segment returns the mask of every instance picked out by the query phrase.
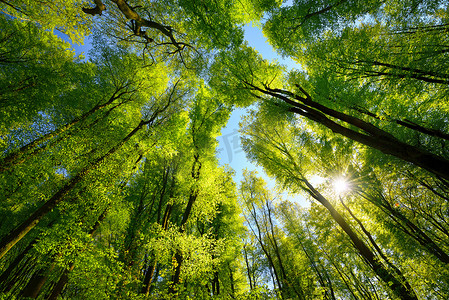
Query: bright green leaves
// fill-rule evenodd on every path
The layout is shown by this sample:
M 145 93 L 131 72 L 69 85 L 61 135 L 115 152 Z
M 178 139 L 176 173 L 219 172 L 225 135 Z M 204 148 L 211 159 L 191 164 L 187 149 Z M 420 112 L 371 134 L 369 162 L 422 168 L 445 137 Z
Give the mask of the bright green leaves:
M 288 126 L 288 122 L 278 117 L 284 114 L 279 114 L 275 117 L 262 111 L 254 112 L 241 125 L 241 131 L 243 134 L 242 144 L 244 149 L 248 154 L 249 158 L 261 165 L 269 175 L 273 176 L 277 179 L 279 184 L 290 187 L 295 191 L 300 183 L 302 175 L 310 164 L 311 157 L 307 153 L 307 149 L 306 145 L 309 141 L 306 133 L 302 133 L 293 126 Z
M 76 86 L 91 80 L 91 64 L 73 63 L 74 57 L 68 43 L 53 35 L 40 29 L 30 22 L 21 22 L 1 16 L 0 20 L 3 29 L 1 35 L 0 51 L 2 67 L 0 73 L 1 82 L 0 86 L 1 112 L 3 117 L 0 123 L 0 133 L 5 136 L 9 130 L 29 126 L 37 116 L 38 112 L 51 114 L 51 108 L 62 93 L 69 93 Z
M 217 90 L 227 103 L 241 107 L 248 106 L 254 102 L 261 94 L 257 91 L 257 87 L 263 88 L 264 86 L 275 87 L 282 86 L 283 78 L 283 68 L 276 64 L 263 60 L 261 56 L 253 49 L 243 44 L 239 49 L 231 52 L 224 52 L 220 53 L 211 69 L 211 73 L 209 83 L 213 88 Z
M 240 2 L 228 2 L 228 3 L 217 1 L 202 1 L 202 2 L 186 0 L 181 0 L 178 5 L 183 8 L 185 14 L 191 17 L 186 20 L 184 33 L 192 30 L 202 33 L 197 35 L 199 41 L 199 45 L 204 45 L 213 48 L 225 48 L 239 45 L 243 40 L 243 33 L 241 28 L 236 25 L 251 21 L 242 19 L 245 17 L 243 9 L 239 7 Z
M 89 3 L 85 0 L 55 1 L 41 1 L 37 2 L 32 0 L 26 0 L 18 2 L 7 0 L 0 3 L 0 7 L 4 13 L 6 13 L 20 20 L 35 22 L 40 24 L 45 29 L 52 31 L 56 29 L 68 35 L 74 43 L 82 44 L 85 37 L 90 34 L 91 27 L 92 25 L 90 17 L 82 12 L 81 8 Z

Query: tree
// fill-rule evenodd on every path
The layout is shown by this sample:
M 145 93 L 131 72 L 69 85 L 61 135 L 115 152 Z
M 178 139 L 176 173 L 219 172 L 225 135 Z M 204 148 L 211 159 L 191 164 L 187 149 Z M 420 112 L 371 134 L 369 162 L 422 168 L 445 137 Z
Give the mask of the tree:
M 241 199 L 242 203 L 245 208 L 244 213 L 247 224 L 258 243 L 265 256 L 268 261 L 268 266 L 273 270 L 275 281 L 273 283 L 279 290 L 282 297 L 290 297 L 305 298 L 307 294 L 302 289 L 301 282 L 294 282 L 288 272 L 285 261 L 288 259 L 282 253 L 279 234 L 276 230 L 274 215 L 273 197 L 264 187 L 265 183 L 253 173 L 245 172 L 244 179 L 241 184 L 240 189 Z M 298 279 L 300 276 L 296 276 Z
M 365 261 L 379 278 L 399 297 L 405 299 L 417 299 L 415 293 L 410 285 L 398 270 L 389 270 L 369 247 L 360 238 L 351 226 L 345 219 L 326 198 L 313 187 L 305 177 L 300 165 L 308 162 L 299 154 L 293 152 L 292 147 L 295 147 L 295 143 L 291 139 L 293 135 L 281 127 L 277 126 L 272 126 L 268 130 L 260 120 L 252 120 L 251 125 L 247 123 L 245 127 L 245 133 L 249 135 L 245 142 L 244 147 L 249 150 L 255 159 L 266 168 L 267 171 L 276 176 L 280 183 L 291 185 L 294 190 L 302 189 L 326 208 L 334 219 L 351 240 L 353 244 Z M 290 140 L 286 139 L 290 136 Z

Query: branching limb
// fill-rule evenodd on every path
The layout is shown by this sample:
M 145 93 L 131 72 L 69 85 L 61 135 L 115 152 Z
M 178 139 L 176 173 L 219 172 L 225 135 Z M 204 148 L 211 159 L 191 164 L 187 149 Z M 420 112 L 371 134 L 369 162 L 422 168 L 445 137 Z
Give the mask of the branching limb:
M 115 3 L 120 11 L 126 18 L 126 19 L 131 20 L 131 24 L 128 26 L 133 33 L 133 35 L 141 37 L 145 39 L 147 43 L 153 43 L 154 39 L 151 37 L 149 37 L 146 31 L 142 30 L 143 27 L 154 29 L 158 31 L 167 38 L 171 41 L 163 44 L 167 44 L 175 46 L 177 49 L 169 54 L 175 54 L 182 51 L 185 47 L 194 48 L 194 47 L 186 43 L 180 42 L 175 38 L 174 34 L 174 30 L 169 26 L 153 21 L 149 19 L 142 18 L 140 14 L 136 12 L 136 8 L 141 7 L 139 6 L 133 7 L 129 6 L 125 0 L 110 0 Z M 101 0 L 94 0 L 96 6 L 93 8 L 82 8 L 83 12 L 93 15 L 101 15 L 106 8 L 106 7 Z
M 93 15 L 94 16 L 98 14 L 98 15 L 102 15 L 102 13 L 105 9 L 106 11 L 106 7 L 101 0 L 94 0 L 94 1 L 96 5 L 94 8 L 84 8 L 83 6 L 82 10 L 84 13 Z

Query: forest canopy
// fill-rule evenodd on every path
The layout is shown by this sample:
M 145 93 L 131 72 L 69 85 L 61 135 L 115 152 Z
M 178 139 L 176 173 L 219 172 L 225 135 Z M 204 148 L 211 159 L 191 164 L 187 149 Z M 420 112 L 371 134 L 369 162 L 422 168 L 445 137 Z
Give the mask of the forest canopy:
M 338 0 L 245 0 L 235 1 L 213 0 L 41 0 L 0 0 L 0 276 L 0 299 L 370 299 L 449 299 L 449 1 L 416 0 L 364 1 Z M 235 177 L 235 170 L 219 161 L 218 138 L 236 108 L 246 109 L 239 132 L 243 150 L 249 161 L 263 169 L 264 175 L 245 168 L 242 178 Z M 251 23 L 259 28 L 277 53 L 298 63 L 294 69 L 266 59 L 245 41 L 243 26 Z M 72 47 L 90 39 L 90 49 L 86 56 L 76 55 Z M 300 205 L 295 199 L 303 198 L 309 205 Z M 276 185 L 265 182 L 270 177 Z

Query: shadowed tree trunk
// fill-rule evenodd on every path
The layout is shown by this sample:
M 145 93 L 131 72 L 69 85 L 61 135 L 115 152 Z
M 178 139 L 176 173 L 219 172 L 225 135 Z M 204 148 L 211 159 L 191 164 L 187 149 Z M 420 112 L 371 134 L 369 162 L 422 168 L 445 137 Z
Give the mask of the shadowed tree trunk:
M 28 159 L 36 155 L 47 148 L 45 146 L 38 148 L 38 146 L 55 137 L 65 132 L 77 124 L 85 120 L 92 115 L 103 108 L 107 106 L 124 95 L 131 92 L 127 91 L 119 92 L 127 87 L 127 85 L 121 85 L 113 94 L 107 102 L 95 105 L 92 109 L 68 123 L 55 130 L 44 135 L 30 143 L 21 147 L 21 148 L 5 157 L 0 163 L 0 172 L 3 172 L 23 163 Z
M 391 206 L 382 194 L 378 193 L 377 197 L 364 192 L 360 192 L 360 195 L 384 211 L 397 226 L 403 232 L 415 240 L 429 252 L 442 262 L 448 265 L 449 261 L 449 255 L 435 243 L 436 242 L 432 239 L 422 230 L 404 215 L 397 209 Z
M 355 247 L 366 262 L 376 274 L 399 298 L 407 300 L 416 300 L 418 299 L 408 282 L 402 282 L 390 273 L 374 254 L 358 236 L 352 229 L 351 227 L 335 209 L 331 203 L 325 198 L 304 178 L 302 179 L 307 188 L 305 189 L 312 197 L 323 205 L 330 213 L 333 219 L 336 221 L 351 240 Z
M 313 101 L 310 95 L 298 85 L 298 88 L 304 93 L 305 98 L 288 91 L 279 89 L 272 89 L 267 87 L 261 88 L 249 82 L 244 82 L 250 89 L 258 91 L 268 96 L 271 96 L 283 101 L 290 106 L 289 111 L 305 117 L 326 127 L 334 132 L 342 135 L 350 139 L 400 159 L 411 163 L 445 179 L 449 181 L 449 162 L 448 160 L 419 148 L 400 141 L 388 132 L 378 128 L 372 124 L 355 117 L 339 112 Z M 330 117 L 351 125 L 360 130 L 360 132 L 344 126 L 330 119 Z

